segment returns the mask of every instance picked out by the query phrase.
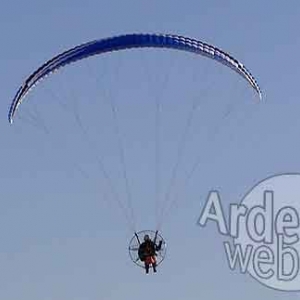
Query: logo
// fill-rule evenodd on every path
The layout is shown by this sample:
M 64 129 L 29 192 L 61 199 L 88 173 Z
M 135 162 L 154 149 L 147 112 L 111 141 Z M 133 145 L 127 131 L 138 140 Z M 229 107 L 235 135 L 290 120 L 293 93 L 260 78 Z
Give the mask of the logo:
M 220 193 L 217 191 L 211 191 L 208 196 L 197 223 L 203 228 L 210 222 L 216 223 L 220 234 L 230 237 L 230 240 L 223 243 L 224 252 L 231 270 L 238 270 L 243 274 L 249 274 L 259 282 L 267 287 L 283 291 L 300 291 L 300 211 L 300 174 L 281 174 L 266 179 L 260 182 L 248 192 L 239 204 L 229 204 L 229 216 L 227 221 L 225 216 Z

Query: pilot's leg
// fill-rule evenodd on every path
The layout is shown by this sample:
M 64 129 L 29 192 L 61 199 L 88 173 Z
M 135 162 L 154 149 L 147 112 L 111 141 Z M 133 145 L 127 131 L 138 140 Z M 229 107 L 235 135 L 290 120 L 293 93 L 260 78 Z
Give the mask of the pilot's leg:
M 145 261 L 145 266 L 146 274 L 150 273 L 149 272 L 149 263 Z
M 155 257 L 152 257 L 151 260 L 152 260 L 152 264 L 153 272 L 157 273 L 155 272 L 157 272 L 156 267 L 157 266 Z
M 157 272 L 156 267 L 156 263 L 154 263 L 152 264 L 153 270 L 153 272 L 156 273 Z

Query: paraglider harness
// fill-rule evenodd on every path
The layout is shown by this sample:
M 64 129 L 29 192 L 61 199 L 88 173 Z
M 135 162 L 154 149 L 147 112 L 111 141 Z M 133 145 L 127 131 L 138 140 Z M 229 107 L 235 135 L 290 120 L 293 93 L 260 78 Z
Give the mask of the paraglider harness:
M 147 275 L 149 272 L 150 264 L 152 267 L 154 272 L 156 272 L 156 260 L 155 256 L 157 256 L 156 252 L 161 250 L 162 245 L 162 241 L 160 241 L 157 246 L 156 241 L 158 232 L 157 230 L 153 242 L 150 238 L 142 243 L 139 243 L 138 255 L 140 260 L 144 262 Z M 139 240 L 138 236 L 136 234 L 137 239 Z

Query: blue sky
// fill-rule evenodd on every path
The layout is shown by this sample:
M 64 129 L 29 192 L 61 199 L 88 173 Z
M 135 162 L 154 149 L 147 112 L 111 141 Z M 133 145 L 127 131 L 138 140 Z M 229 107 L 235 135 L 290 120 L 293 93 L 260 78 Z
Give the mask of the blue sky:
M 0 79 L 2 83 L 0 108 L 1 164 L 0 255 L 0 299 L 122 299 L 135 298 L 151 299 L 155 297 L 167 299 L 276 299 L 295 299 L 298 293 L 283 293 L 266 288 L 247 275 L 229 270 L 222 246 L 223 237 L 219 236 L 214 223 L 202 229 L 195 224 L 207 195 L 211 189 L 219 189 L 225 204 L 236 202 L 258 181 L 275 173 L 288 172 L 299 172 L 300 164 L 298 157 L 300 146 L 298 135 L 300 105 L 298 56 L 300 41 L 297 31 L 299 27 L 300 5 L 299 1 L 230 1 L 215 0 L 207 1 L 138 1 L 134 0 L 118 1 L 76 1 L 9 1 L 3 0 L 0 13 L 1 55 Z M 171 52 L 148 51 L 116 54 L 75 65 L 40 84 L 22 105 L 15 123 L 11 126 L 7 120 L 8 107 L 19 85 L 35 68 L 54 55 L 77 44 L 99 38 L 133 32 L 152 32 L 181 34 L 211 43 L 229 52 L 243 62 L 258 80 L 265 96 L 264 101 L 259 104 L 257 97 L 244 80 L 227 68 L 203 58 Z M 162 232 L 168 242 L 168 255 L 156 276 L 147 276 L 128 259 L 127 246 L 133 234 L 109 189 L 97 162 L 99 158 L 103 160 L 121 200 L 128 206 L 118 143 L 108 100 L 112 98 L 118 110 L 118 125 L 123 146 L 137 229 L 154 229 L 156 223 L 154 210 L 155 198 L 155 99 L 162 101 L 160 141 L 160 192 L 166 193 L 172 169 L 177 160 L 178 144 L 183 131 L 191 103 L 195 98 L 199 106 L 187 136 L 187 143 L 178 168 L 178 175 L 172 189 L 171 200 L 178 191 L 178 204 L 163 222 Z M 198 157 L 200 165 L 187 185 L 183 184 L 187 174 Z M 81 114 L 84 128 L 73 118 L 77 111 Z M 32 115 L 39 118 L 36 123 L 28 120 Z

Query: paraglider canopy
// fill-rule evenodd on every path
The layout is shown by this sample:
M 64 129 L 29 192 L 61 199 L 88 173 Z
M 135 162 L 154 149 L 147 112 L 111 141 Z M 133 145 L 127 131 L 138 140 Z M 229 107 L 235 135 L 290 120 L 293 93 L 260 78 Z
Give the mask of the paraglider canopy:
M 99 55 L 104 53 L 135 48 L 164 48 L 190 52 L 204 56 L 214 60 L 232 69 L 247 81 L 257 93 L 260 99 L 262 99 L 262 92 L 255 78 L 242 63 L 224 51 L 214 46 L 201 41 L 181 36 L 169 34 L 127 34 L 125 35 L 112 37 L 88 42 L 77 46 L 57 55 L 46 62 L 37 69 L 26 79 L 18 90 L 11 104 L 8 116 L 9 122 L 12 123 L 16 111 L 30 90 L 40 81 L 52 73 L 63 67 L 75 62 L 95 55 Z

